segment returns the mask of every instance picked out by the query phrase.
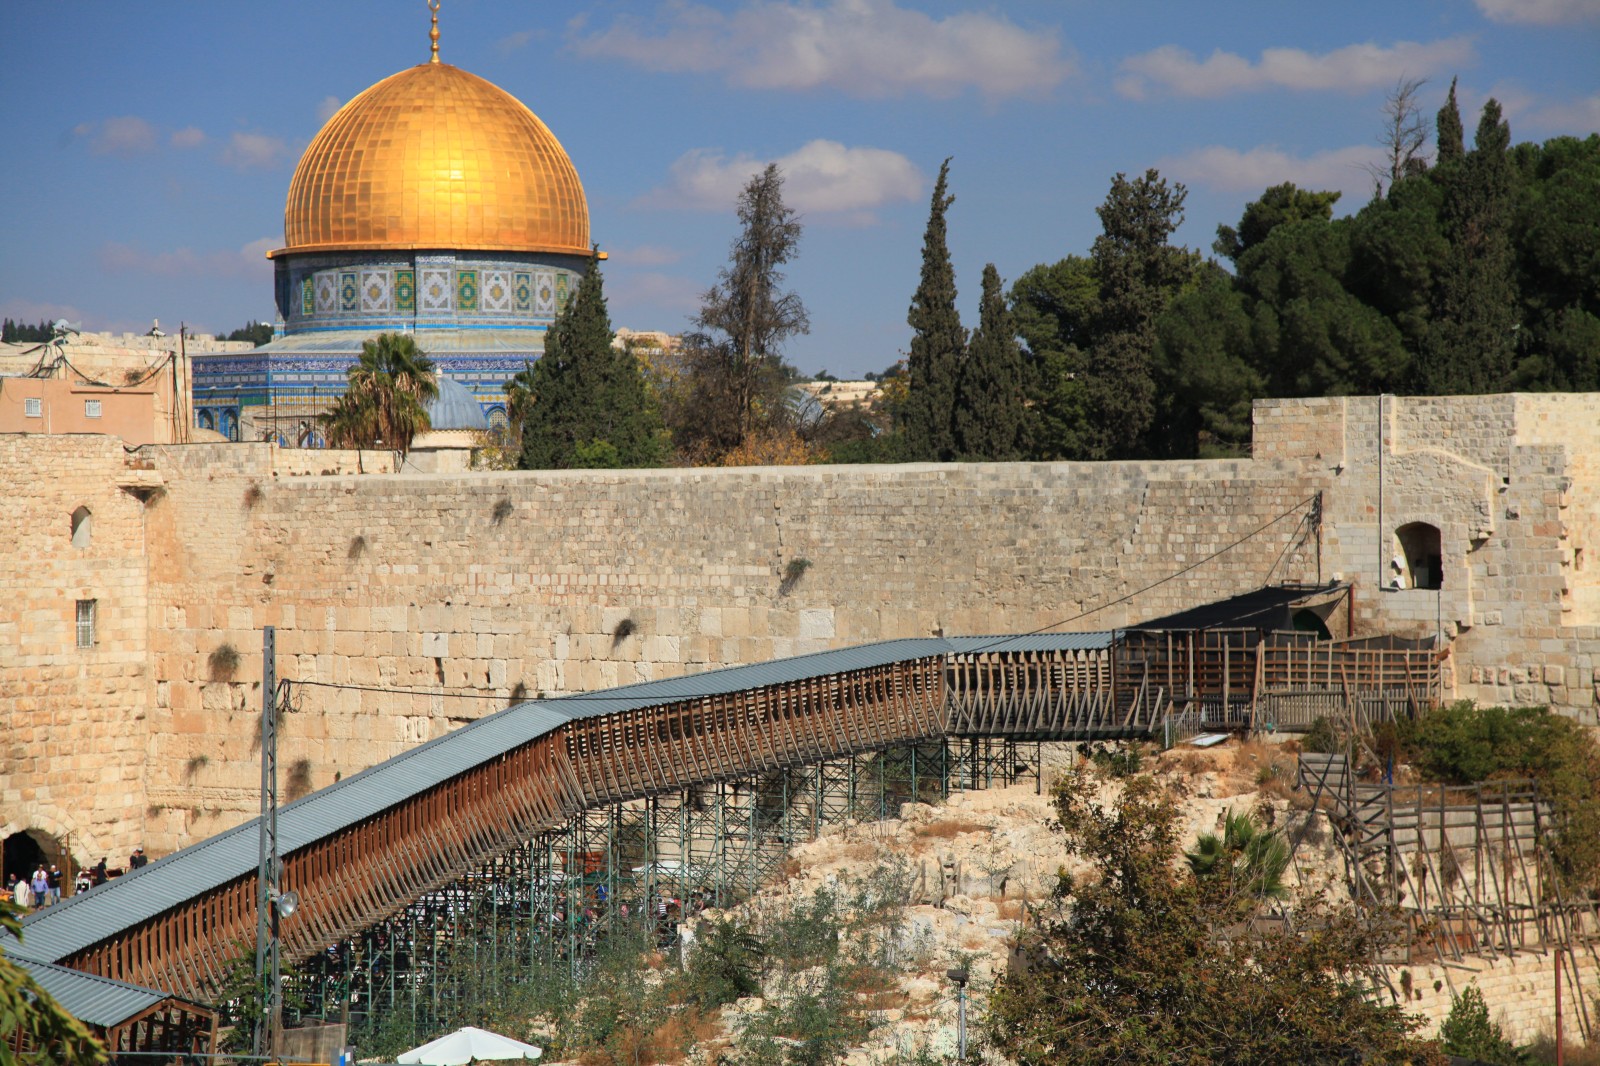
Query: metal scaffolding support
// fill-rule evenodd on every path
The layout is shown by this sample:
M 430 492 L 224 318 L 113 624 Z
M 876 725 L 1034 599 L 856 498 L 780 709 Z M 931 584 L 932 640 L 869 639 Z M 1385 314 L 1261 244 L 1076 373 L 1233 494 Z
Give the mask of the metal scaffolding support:
M 995 787 L 1037 777 L 1037 760 L 1023 758 L 1025 746 L 1009 740 L 953 738 L 798 766 L 584 811 L 484 863 L 466 876 L 420 898 L 395 915 L 305 960 L 293 980 L 303 1017 L 357 1022 L 398 1012 L 425 1021 L 441 1018 L 486 988 L 488 974 L 504 978 L 558 959 L 577 972 L 606 937 L 623 934 L 652 937 L 663 948 L 676 941 L 678 923 L 706 907 L 727 905 L 778 879 L 789 847 L 813 838 L 830 825 L 897 815 L 904 802 L 939 803 L 953 790 Z

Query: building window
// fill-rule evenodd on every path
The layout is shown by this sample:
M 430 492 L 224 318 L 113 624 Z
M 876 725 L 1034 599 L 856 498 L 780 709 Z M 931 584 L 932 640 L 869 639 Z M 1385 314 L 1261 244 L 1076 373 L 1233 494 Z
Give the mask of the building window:
M 98 400 L 85 400 L 85 417 L 95 419 L 101 418 L 102 413 L 102 401 Z
M 25 416 L 29 418 L 37 418 L 42 417 L 42 399 L 37 397 L 24 398 Z
M 78 648 L 92 648 L 95 644 L 96 640 L 95 625 L 97 600 L 78 600 L 76 604 L 76 640 Z
M 70 526 L 71 530 L 71 542 L 73 547 L 81 549 L 90 547 L 91 527 L 91 513 L 87 507 L 79 507 L 72 513 Z

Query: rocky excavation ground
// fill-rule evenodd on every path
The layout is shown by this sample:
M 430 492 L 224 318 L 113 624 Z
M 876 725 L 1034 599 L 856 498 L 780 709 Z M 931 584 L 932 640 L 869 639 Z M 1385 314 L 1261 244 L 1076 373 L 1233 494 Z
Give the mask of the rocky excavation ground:
M 821 890 L 844 899 L 873 879 L 898 885 L 903 901 L 887 945 L 887 983 L 857 1000 L 871 1027 L 844 1056 L 848 1064 L 945 1061 L 956 1054 L 958 999 L 947 970 L 963 966 L 969 973 L 967 1014 L 970 1040 L 977 1045 L 988 992 L 1004 969 L 1016 934 L 1033 904 L 1046 902 L 1067 857 L 1055 827 L 1049 787 L 1078 752 L 1064 747 L 1044 753 L 1043 781 L 954 794 L 943 805 L 905 804 L 896 819 L 831 827 L 819 838 L 792 848 L 783 880 L 728 913 L 708 912 L 685 930 L 684 959 L 711 921 L 730 916 L 760 928 L 773 928 L 776 917 L 800 911 Z M 1325 830 L 1305 815 L 1306 800 L 1293 792 L 1294 754 L 1282 745 L 1232 742 L 1211 749 L 1178 748 L 1144 762 L 1181 797 L 1186 847 L 1201 833 L 1219 831 L 1226 811 L 1253 810 L 1300 841 L 1288 881 L 1324 887 L 1340 879 L 1340 861 Z M 787 995 L 769 979 L 763 993 L 730 1003 L 700 1026 L 689 1061 L 707 1063 L 722 1061 L 739 1042 L 741 1031 L 770 1008 L 769 998 Z

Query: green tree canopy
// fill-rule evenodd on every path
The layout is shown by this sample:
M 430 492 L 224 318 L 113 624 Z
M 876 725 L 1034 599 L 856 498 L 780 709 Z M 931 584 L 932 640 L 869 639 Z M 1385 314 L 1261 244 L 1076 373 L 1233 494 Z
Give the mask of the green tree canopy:
M 988 263 L 983 271 L 979 326 L 971 338 L 958 385 L 955 413 L 955 428 L 960 458 L 972 461 L 1014 461 L 1022 458 L 1027 446 L 1028 402 L 1023 357 L 998 270 Z
M 1383 938 L 1346 909 L 1327 907 L 1307 897 L 1295 907 L 1308 931 L 1240 924 L 1260 903 L 1252 894 L 1223 892 L 1178 864 L 1177 806 L 1148 775 L 1130 778 L 1118 800 L 1099 801 L 1097 782 L 1081 768 L 1068 775 L 1055 790 L 1055 807 L 1068 851 L 1090 866 L 1082 877 L 1061 873 L 1050 908 L 1022 936 L 1018 954 L 992 996 L 988 1030 L 999 1050 L 1022 1066 L 1067 1066 L 1071 1064 L 1230 1064 L 1383 1062 L 1441 1064 L 1442 1054 L 1413 1035 L 1422 1022 L 1371 995 L 1361 970 Z
M 1014 320 L 1026 348 L 1031 376 L 1029 384 L 1033 402 L 1032 451 L 1035 458 L 1050 460 L 1076 458 L 1085 453 L 1084 427 L 1088 418 L 1083 376 L 1088 348 L 1093 344 L 1100 305 L 1100 284 L 1089 258 L 1072 255 L 1055 263 L 1034 266 L 1012 284 L 1011 298 Z
M 586 273 L 550 328 L 542 358 L 506 385 L 511 409 L 520 415 L 520 468 L 527 469 L 659 466 L 666 454 L 664 427 L 634 354 L 624 348 L 614 346 L 598 257 L 592 254 Z
M 1246 251 L 1262 242 L 1273 229 L 1280 225 L 1310 219 L 1331 220 L 1333 207 L 1342 194 L 1337 191 L 1314 191 L 1298 189 L 1293 183 L 1286 182 L 1266 190 L 1260 198 L 1247 204 L 1238 227 L 1218 226 L 1218 238 L 1213 244 L 1213 250 L 1220 256 L 1236 262 Z
M 955 307 L 956 293 L 954 272 L 948 251 L 946 213 L 955 198 L 947 192 L 949 157 L 942 162 L 932 195 L 923 244 L 921 276 L 907 317 L 913 332 L 908 359 L 909 389 L 903 411 L 905 457 L 914 461 L 950 461 L 957 456 L 954 412 L 967 336 Z

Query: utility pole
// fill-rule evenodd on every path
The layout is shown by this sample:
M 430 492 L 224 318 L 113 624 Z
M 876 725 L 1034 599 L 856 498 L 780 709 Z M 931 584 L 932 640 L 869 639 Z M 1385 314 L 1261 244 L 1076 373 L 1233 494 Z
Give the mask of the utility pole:
M 958 1024 L 957 1037 L 958 1043 L 957 1062 L 965 1062 L 967 1055 L 966 1011 L 966 987 L 970 976 L 965 966 L 948 969 L 947 975 L 957 987 L 958 1013 Z
M 275 627 L 268 626 L 263 629 L 263 702 L 261 724 L 261 767 L 257 902 L 257 926 L 255 972 L 261 994 L 254 1025 L 253 1052 L 254 1056 L 266 1056 L 276 1051 L 280 989 L 280 964 L 278 946 L 278 915 L 274 904 L 278 889 L 276 803 L 276 724 Z

